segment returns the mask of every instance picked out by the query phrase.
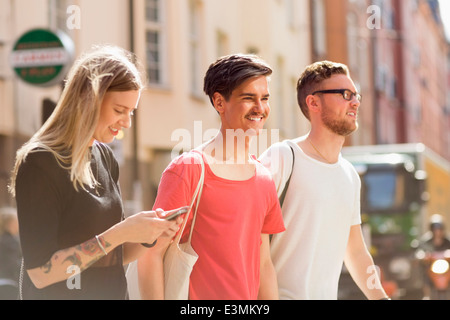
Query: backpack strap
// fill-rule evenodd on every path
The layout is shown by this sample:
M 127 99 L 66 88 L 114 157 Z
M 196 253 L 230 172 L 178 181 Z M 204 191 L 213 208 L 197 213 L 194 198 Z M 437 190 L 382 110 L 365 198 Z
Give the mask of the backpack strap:
M 285 184 L 284 188 L 279 198 L 280 206 L 281 207 L 282 207 L 286 194 L 291 179 L 294 166 L 295 158 L 294 151 L 292 147 L 293 146 L 289 146 L 291 150 L 292 156 L 292 166 L 290 174 L 288 179 Z M 273 234 L 270 234 L 269 237 L 269 242 L 272 242 Z
M 293 150 L 292 146 L 289 146 L 291 150 L 293 159 L 292 160 L 292 166 L 290 174 L 288 179 L 285 184 L 284 188 L 281 194 L 279 200 L 281 208 L 282 207 L 287 190 L 290 182 L 293 170 L 295 159 L 294 151 Z

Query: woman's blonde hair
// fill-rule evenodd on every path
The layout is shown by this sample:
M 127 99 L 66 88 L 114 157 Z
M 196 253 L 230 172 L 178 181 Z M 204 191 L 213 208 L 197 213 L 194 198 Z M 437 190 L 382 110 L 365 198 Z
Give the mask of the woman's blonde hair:
M 99 119 L 101 106 L 105 93 L 109 91 L 121 91 L 140 90 L 144 88 L 143 78 L 137 66 L 134 55 L 124 49 L 113 46 L 98 46 L 83 54 L 74 64 L 68 74 L 61 97 L 53 113 L 40 129 L 35 133 L 31 139 L 18 150 L 9 188 L 10 192 L 15 196 L 15 181 L 20 166 L 30 152 L 34 152 L 41 149 L 51 152 L 55 157 L 61 167 L 68 170 L 75 189 L 95 186 L 97 183 L 91 171 L 89 146 L 91 142 Z

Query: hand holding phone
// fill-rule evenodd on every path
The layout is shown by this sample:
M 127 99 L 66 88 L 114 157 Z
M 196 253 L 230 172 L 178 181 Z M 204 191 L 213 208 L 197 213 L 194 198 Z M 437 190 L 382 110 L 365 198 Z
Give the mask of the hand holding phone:
M 165 216 L 160 218 L 171 221 L 175 219 L 179 216 L 188 212 L 189 210 L 189 206 L 186 206 L 184 207 L 169 211 L 167 211 Z M 140 244 L 147 248 L 150 248 L 156 245 L 157 241 L 156 239 L 152 244 L 144 243 L 142 243 Z

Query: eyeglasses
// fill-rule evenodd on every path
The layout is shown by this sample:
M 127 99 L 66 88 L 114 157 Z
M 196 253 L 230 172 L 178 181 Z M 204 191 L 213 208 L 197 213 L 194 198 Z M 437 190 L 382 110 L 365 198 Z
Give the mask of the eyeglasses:
M 318 93 L 322 93 L 326 94 L 330 93 L 337 93 L 341 94 L 344 99 L 348 101 L 351 101 L 353 98 L 354 96 L 360 103 L 362 99 L 362 95 L 358 93 L 355 93 L 348 89 L 333 89 L 331 90 L 321 90 L 313 92 L 312 95 L 314 95 Z

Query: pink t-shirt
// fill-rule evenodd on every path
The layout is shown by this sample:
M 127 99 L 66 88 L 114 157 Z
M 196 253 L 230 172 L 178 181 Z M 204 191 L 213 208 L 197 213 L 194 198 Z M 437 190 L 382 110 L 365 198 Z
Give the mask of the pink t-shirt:
M 192 237 L 192 246 L 199 256 L 191 275 L 189 297 L 193 300 L 234 300 L 257 299 L 260 280 L 260 255 L 261 233 L 274 234 L 285 230 L 275 186 L 269 171 L 256 161 L 256 174 L 250 179 L 243 181 L 228 180 L 216 176 L 205 161 L 205 181 Z M 199 152 L 193 151 L 182 155 L 171 162 L 164 172 L 159 187 L 158 194 L 154 207 L 168 210 L 190 204 L 201 174 L 201 166 L 198 160 L 200 156 Z M 192 219 L 192 214 L 185 229 L 182 241 L 186 240 L 189 232 Z

